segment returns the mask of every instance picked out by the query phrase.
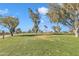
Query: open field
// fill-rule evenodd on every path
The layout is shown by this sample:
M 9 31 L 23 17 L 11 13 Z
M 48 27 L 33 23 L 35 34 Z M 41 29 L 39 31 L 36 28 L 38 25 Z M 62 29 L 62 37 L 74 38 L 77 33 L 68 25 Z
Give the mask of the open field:
M 37 35 L 39 36 L 31 35 L 17 35 L 19 36 L 9 37 L 4 38 L 6 39 L 1 39 L 0 37 L 0 55 L 5 56 L 3 55 L 7 55 L 16 56 L 14 55 L 18 56 L 22 56 L 20 55 L 25 56 L 29 56 L 27 55 L 31 56 L 29 55 L 34 56 L 32 55 L 37 56 L 45 56 L 43 55 L 47 56 L 50 55 L 54 56 L 52 55 L 57 56 L 61 55 L 64 56 L 62 55 L 68 56 L 73 55 L 77 56 L 78 55 L 79 57 L 79 38 L 76 38 L 72 35 Z

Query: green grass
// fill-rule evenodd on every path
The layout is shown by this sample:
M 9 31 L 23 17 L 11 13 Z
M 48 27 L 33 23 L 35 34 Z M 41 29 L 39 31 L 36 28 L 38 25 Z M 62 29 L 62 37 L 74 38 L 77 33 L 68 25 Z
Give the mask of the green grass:
M 20 36 L 8 37 L 4 39 L 0 39 L 0 55 L 2 56 L 6 55 L 7 57 L 7 55 L 16 56 L 50 56 L 48 55 L 53 56 L 74 56 L 72 55 L 77 56 L 79 56 L 79 38 L 76 38 L 72 35 L 46 35 L 48 36 L 44 35 L 40 35 L 42 36 Z

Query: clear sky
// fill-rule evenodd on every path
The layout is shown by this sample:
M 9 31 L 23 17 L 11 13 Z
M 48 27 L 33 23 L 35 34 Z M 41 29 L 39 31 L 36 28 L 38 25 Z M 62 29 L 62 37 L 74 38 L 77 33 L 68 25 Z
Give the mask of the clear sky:
M 33 25 L 32 19 L 29 17 L 28 8 L 31 8 L 34 12 L 37 8 L 39 10 L 41 17 L 40 21 L 41 19 L 41 22 L 39 26 L 40 29 L 44 31 L 52 31 L 52 26 L 56 24 L 53 23 L 51 24 L 48 17 L 44 15 L 44 14 L 48 8 L 48 4 L 44 3 L 15 3 L 17 4 L 13 3 L 6 3 L 8 4 L 4 3 L 5 4 L 1 3 L 3 4 L 0 3 L 0 15 L 7 16 L 14 16 L 19 18 L 20 23 L 17 28 L 21 28 L 23 32 L 24 31 L 29 31 L 27 30 L 32 29 Z M 62 30 L 63 31 L 68 31 L 68 28 L 62 25 L 61 24 Z M 7 30 L 7 29 L 1 26 L 0 25 L 0 30 Z M 48 27 L 46 30 L 44 27 L 45 23 Z M 44 10 L 45 11 L 40 11 L 40 10 Z

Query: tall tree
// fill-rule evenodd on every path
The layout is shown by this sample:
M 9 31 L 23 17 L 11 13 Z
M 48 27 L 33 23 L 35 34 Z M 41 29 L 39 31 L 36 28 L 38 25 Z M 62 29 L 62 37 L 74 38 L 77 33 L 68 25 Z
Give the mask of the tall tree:
M 39 27 L 38 26 L 40 22 L 39 19 L 40 19 L 39 14 L 37 9 L 35 13 L 34 13 L 31 8 L 28 8 L 29 13 L 30 17 L 33 21 L 34 22 L 34 26 L 32 30 L 34 30 L 32 31 L 37 33 L 39 31 Z
M 48 14 L 50 18 L 53 20 L 53 19 L 56 20 L 57 19 L 60 21 L 60 23 L 61 23 L 67 26 L 69 26 L 69 28 L 74 28 L 74 32 L 76 37 L 78 37 L 79 36 L 79 4 L 78 3 L 51 4 L 50 8 L 49 9 L 50 10 Z M 55 5 L 55 8 L 54 5 Z M 58 18 L 57 18 L 58 15 Z M 58 19 L 59 18 L 59 19 Z
M 12 37 L 13 35 L 13 34 L 15 31 L 15 29 L 19 23 L 19 22 L 18 18 L 9 16 L 7 17 L 3 17 L 0 21 L 1 25 L 2 25 L 7 28 L 8 28 L 11 34 Z
M 59 24 L 61 21 L 60 14 L 59 16 L 60 12 L 59 13 L 60 9 L 60 5 L 56 3 L 52 4 L 49 4 L 49 12 L 46 14 L 49 16 L 51 23 L 52 21 L 57 25 L 53 27 L 53 29 L 55 32 L 59 32 L 60 30 L 61 29 Z

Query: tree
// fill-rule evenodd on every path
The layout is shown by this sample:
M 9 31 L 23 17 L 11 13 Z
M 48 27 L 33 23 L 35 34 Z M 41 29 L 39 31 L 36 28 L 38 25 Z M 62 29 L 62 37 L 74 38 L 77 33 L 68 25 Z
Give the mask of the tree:
M 12 37 L 13 35 L 13 34 L 15 31 L 15 29 L 19 23 L 19 22 L 18 18 L 9 16 L 5 17 L 3 17 L 0 21 L 1 25 L 2 25 L 7 28 L 8 28 L 11 34 Z
M 77 3 L 63 3 L 65 4 L 51 4 L 51 6 L 50 6 L 48 15 L 53 21 L 53 19 L 56 20 L 58 19 L 60 22 L 61 23 L 64 25 L 68 26 L 69 28 L 73 28 L 74 30 L 75 36 L 78 37 L 79 35 L 79 4 Z M 53 6 L 55 5 L 55 7 Z
M 51 23 L 52 21 L 57 25 L 53 27 L 53 28 L 55 32 L 59 32 L 60 30 L 61 29 L 59 24 L 61 21 L 60 14 L 59 16 L 60 12 L 59 13 L 60 9 L 60 5 L 56 3 L 53 4 L 49 4 L 49 12 L 46 14 L 49 16 Z
M 34 23 L 34 26 L 32 30 L 34 30 L 32 31 L 37 33 L 39 31 L 39 27 L 38 26 L 40 22 L 39 19 L 40 19 L 38 11 L 36 9 L 36 13 L 33 12 L 31 8 L 28 8 L 29 13 L 30 17 Z
M 61 30 L 60 26 L 53 26 L 53 29 L 55 33 L 56 31 L 58 34 Z
M 29 29 L 28 32 L 28 33 L 32 33 L 33 31 Z
M 16 31 L 16 33 L 22 33 L 22 32 L 21 28 L 17 28 Z

